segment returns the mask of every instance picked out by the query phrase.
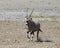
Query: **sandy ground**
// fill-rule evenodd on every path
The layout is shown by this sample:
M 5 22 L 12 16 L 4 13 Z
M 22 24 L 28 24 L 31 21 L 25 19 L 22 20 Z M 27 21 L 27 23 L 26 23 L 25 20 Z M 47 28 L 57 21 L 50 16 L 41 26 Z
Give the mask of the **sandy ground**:
M 48 21 L 41 22 L 41 29 L 43 30 L 42 34 L 40 31 L 39 38 L 41 42 L 36 42 L 36 32 L 35 34 L 33 42 L 29 41 L 27 41 L 26 32 L 25 26 L 26 27 L 24 23 L 25 22 L 15 22 L 11 21 L 13 22 L 1 21 L 0 22 L 0 48 L 60 48 L 60 22 L 46 22 Z M 20 8 L 24 8 L 23 12 L 24 10 L 25 12 L 25 8 L 34 8 L 42 13 L 39 15 L 45 15 L 43 16 L 48 15 L 52 15 L 56 16 L 54 15 L 60 16 L 60 0 L 39 0 L 41 1 L 37 0 L 0 0 L 0 20 L 3 19 L 4 21 L 3 17 L 5 18 L 6 16 L 6 20 L 9 16 L 9 20 L 12 15 L 13 18 L 12 19 L 16 17 L 14 16 L 19 16 L 20 18 L 20 13 L 15 13 L 13 14 L 12 12 L 12 14 L 8 12 L 9 13 L 5 13 L 5 11 L 11 11 L 15 10 L 20 12 L 22 9 Z M 3 12 L 4 10 L 4 13 L 1 13 L 1 10 Z M 18 19 L 20 19 L 19 17 Z
M 25 26 L 26 27 L 23 22 L 12 22 L 0 21 L 0 48 L 60 48 L 60 22 L 46 22 L 48 21 L 44 22 L 46 21 L 42 22 L 41 23 L 41 29 L 43 30 L 42 34 L 41 31 L 39 35 L 40 39 L 41 40 L 44 42 L 36 42 L 36 31 L 35 34 L 33 42 L 29 41 L 27 41 L 26 32 Z

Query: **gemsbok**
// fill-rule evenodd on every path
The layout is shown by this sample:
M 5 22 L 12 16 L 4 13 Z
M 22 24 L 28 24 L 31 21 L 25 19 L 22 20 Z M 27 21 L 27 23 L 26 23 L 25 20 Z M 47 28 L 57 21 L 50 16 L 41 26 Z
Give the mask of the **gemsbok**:
M 35 23 L 35 21 L 33 21 L 31 16 L 34 9 L 33 9 L 31 13 L 28 17 L 28 19 L 26 16 L 26 26 L 28 27 L 27 31 L 28 29 L 27 34 L 27 38 L 32 41 L 33 41 L 34 33 L 35 32 L 37 32 L 37 40 L 38 42 L 39 35 L 39 31 L 42 32 L 42 30 L 40 28 L 40 23 L 39 22 Z M 29 37 L 29 35 L 30 35 L 30 36 Z

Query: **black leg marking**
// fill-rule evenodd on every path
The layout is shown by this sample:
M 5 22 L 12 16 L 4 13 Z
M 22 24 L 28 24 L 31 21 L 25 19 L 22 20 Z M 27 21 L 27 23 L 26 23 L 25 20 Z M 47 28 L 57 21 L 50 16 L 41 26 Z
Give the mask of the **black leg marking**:
M 31 41 L 33 41 L 34 32 L 32 31 L 30 34 L 31 37 Z
M 29 35 L 29 31 L 27 31 L 27 38 L 30 39 Z

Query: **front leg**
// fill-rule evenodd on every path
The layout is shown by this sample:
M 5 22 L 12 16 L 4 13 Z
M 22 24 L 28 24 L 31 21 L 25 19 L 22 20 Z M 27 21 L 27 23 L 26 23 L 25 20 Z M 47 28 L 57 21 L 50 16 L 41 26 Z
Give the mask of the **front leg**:
M 30 40 L 33 41 L 34 34 L 33 30 L 30 34 Z
M 31 31 L 27 31 L 27 38 L 30 39 L 29 32 Z

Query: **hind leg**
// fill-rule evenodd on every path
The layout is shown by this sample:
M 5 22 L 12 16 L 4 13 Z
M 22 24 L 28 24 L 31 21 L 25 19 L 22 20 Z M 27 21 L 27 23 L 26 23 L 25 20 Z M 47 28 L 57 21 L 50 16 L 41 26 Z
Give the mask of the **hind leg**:
M 37 32 L 37 42 L 39 39 L 39 29 Z

